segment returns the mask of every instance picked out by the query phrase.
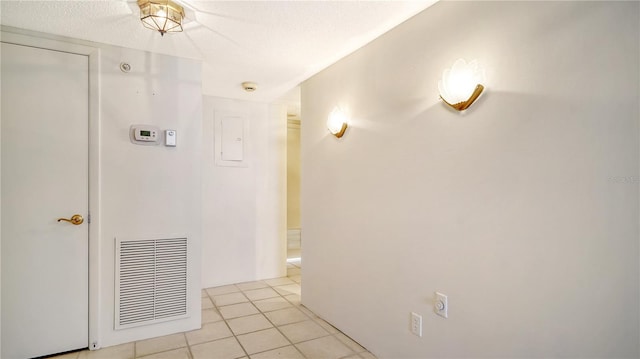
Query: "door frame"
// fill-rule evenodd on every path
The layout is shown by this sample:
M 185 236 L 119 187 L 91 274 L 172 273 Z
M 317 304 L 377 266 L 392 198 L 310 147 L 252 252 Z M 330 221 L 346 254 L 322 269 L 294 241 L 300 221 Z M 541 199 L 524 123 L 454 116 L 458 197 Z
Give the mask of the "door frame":
M 1 26 L 0 31 L 0 42 L 26 46 L 87 56 L 89 68 L 88 78 L 89 82 L 88 93 L 88 172 L 89 201 L 88 206 L 89 228 L 88 237 L 88 286 L 89 290 L 88 295 L 88 341 L 87 346 L 91 351 L 101 348 L 100 321 L 100 266 L 101 262 L 100 237 L 100 138 L 99 134 L 100 124 L 100 49 L 82 41 L 64 38 L 57 36 Z

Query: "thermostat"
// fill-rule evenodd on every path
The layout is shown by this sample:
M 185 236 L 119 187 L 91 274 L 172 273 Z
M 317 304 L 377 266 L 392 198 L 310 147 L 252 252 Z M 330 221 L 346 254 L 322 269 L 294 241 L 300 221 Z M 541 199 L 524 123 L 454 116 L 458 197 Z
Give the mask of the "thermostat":
M 155 145 L 158 143 L 160 136 L 160 130 L 157 126 L 143 125 L 131 125 L 131 139 L 134 144 L 149 145 Z

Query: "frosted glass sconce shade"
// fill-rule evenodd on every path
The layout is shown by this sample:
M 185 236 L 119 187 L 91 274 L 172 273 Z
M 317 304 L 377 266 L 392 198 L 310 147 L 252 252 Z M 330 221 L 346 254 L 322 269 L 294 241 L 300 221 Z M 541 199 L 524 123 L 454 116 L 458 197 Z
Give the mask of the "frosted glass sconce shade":
M 485 87 L 480 83 L 484 82 L 484 71 L 479 68 L 477 60 L 474 60 L 468 63 L 463 59 L 457 59 L 450 69 L 446 69 L 438 85 L 441 98 L 446 104 L 459 111 L 466 110 L 480 95 Z
M 183 32 L 182 21 L 185 15 L 183 7 L 170 0 L 138 0 L 137 2 L 140 9 L 140 15 L 143 25 L 148 28 L 154 30 L 159 31 L 162 36 L 167 32 Z
M 348 126 L 348 117 L 345 112 L 340 109 L 337 107 L 329 114 L 327 122 L 327 127 L 331 133 L 337 137 L 337 138 L 341 138 L 344 134 Z

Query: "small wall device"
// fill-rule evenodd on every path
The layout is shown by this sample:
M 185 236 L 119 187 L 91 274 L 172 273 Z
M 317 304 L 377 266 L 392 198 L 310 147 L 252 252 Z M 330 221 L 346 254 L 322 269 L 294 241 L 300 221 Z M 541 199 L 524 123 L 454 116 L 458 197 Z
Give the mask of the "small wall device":
M 171 147 L 175 147 L 176 146 L 177 132 L 174 130 L 165 130 L 165 146 Z
M 131 125 L 130 136 L 132 143 L 142 145 L 158 145 L 160 138 L 160 130 L 158 127 L 149 125 Z

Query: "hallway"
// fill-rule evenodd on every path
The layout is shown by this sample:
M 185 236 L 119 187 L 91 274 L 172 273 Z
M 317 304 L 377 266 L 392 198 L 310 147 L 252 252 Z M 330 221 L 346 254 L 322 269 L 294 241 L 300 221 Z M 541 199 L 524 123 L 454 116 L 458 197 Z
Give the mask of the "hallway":
M 364 348 L 300 304 L 301 282 L 301 258 L 288 259 L 287 268 L 287 277 L 208 288 L 202 291 L 202 328 L 198 330 L 124 344 L 95 351 L 81 351 L 53 357 L 57 359 L 131 359 L 135 358 L 156 359 L 231 359 L 241 358 L 262 359 L 272 358 L 303 359 L 370 359 L 375 357 Z

